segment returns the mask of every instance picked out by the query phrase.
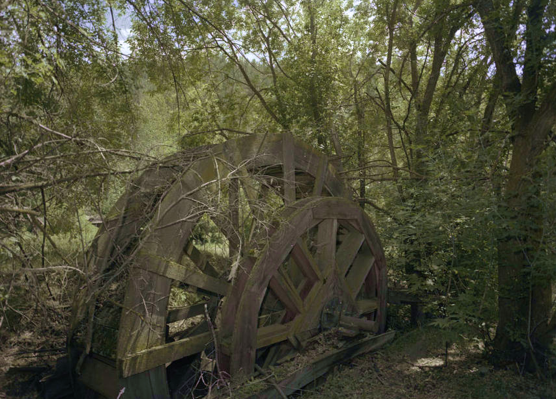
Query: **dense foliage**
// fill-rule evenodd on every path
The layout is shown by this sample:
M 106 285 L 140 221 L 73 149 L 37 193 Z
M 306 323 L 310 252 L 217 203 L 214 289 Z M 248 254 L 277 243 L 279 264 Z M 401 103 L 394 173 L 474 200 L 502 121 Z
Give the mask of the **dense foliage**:
M 131 178 L 148 163 L 176 149 L 218 142 L 241 135 L 287 130 L 329 154 L 353 189 L 354 196 L 374 218 L 388 256 L 392 284 L 428 297 L 426 312 L 438 325 L 454 331 L 480 336 L 489 344 L 498 325 L 494 347 L 503 359 L 543 367 L 556 329 L 552 288 L 556 250 L 556 148 L 553 130 L 556 120 L 556 4 L 553 0 L 460 2 L 447 0 L 278 1 L 240 0 L 127 0 L 109 1 L 69 0 L 45 2 L 30 0 L 0 4 L 0 99 L 0 272 L 3 276 L 0 288 L 0 328 L 13 333 L 34 322 L 36 312 L 55 312 L 62 320 L 67 316 L 60 306 L 70 301 L 73 278 L 87 271 L 82 269 L 81 255 L 96 231 L 87 219 L 105 214 Z M 131 17 L 130 55 L 120 53 L 116 23 L 118 13 Z

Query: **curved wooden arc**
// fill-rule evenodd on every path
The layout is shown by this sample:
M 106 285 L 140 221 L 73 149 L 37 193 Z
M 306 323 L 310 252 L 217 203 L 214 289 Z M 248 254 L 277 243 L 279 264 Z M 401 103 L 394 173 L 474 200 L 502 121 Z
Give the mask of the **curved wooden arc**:
M 336 197 L 348 197 L 347 190 L 324 155 L 288 134 L 269 135 L 253 136 L 176 154 L 151 167 L 131 184 L 126 194 L 119 199 L 100 229 L 90 253 L 90 268 L 100 275 L 96 284 L 80 295 L 72 322 L 72 330 L 76 329 L 84 315 L 95 311 L 97 292 L 116 279 L 128 278 L 124 298 L 115 302 L 122 302 L 115 360 L 127 394 L 138 397 L 166 397 L 170 396 L 164 363 L 200 351 L 207 338 L 205 333 L 168 344 L 166 340 L 167 321 L 178 316 L 178 312 L 169 312 L 168 303 L 172 281 L 180 281 L 218 296 L 223 296 L 237 289 L 242 290 L 251 267 L 257 262 L 246 253 L 241 259 L 233 286 L 217 278 L 205 268 L 206 263 L 193 248 L 187 249 L 191 234 L 201 217 L 221 202 L 229 204 L 229 214 L 219 225 L 221 230 L 229 231 L 238 228 L 238 214 L 233 205 L 238 201 L 240 187 L 257 217 L 264 218 L 255 208 L 262 192 L 279 186 L 285 204 L 293 204 L 282 212 L 285 218 L 297 206 L 313 203 L 315 194 Z M 304 301 L 286 277 L 278 275 L 273 279 L 272 288 L 293 313 L 301 314 L 305 312 Z M 287 328 L 282 325 L 254 333 L 255 341 L 264 347 L 287 336 Z M 220 333 L 225 334 L 230 329 L 231 317 L 235 317 L 234 306 L 231 301 L 227 308 L 233 313 L 224 313 Z M 313 286 L 320 277 L 315 260 L 306 258 L 307 268 L 312 268 Z M 228 234 L 229 245 L 239 251 L 239 244 Z M 165 357 L 167 353 L 173 353 L 170 360 Z M 224 199 L 224 188 L 230 193 Z M 302 247 L 294 253 L 304 253 Z M 305 196 L 311 197 L 294 202 Z M 265 280 L 265 287 L 271 283 Z M 261 182 L 254 182 L 259 177 Z
M 376 304 L 373 319 L 376 330 L 382 331 L 385 326 L 386 292 L 386 269 L 383 251 L 374 227 L 367 215 L 353 202 L 340 198 L 316 197 L 294 203 L 284 210 L 284 218 L 280 228 L 271 237 L 260 256 L 249 271 L 243 275 L 243 280 L 237 279 L 226 300 L 224 314 L 233 311 L 242 318 L 226 318 L 222 320 L 221 333 L 223 341 L 231 341 L 231 350 L 222 354 L 223 366 L 232 376 L 251 375 L 255 361 L 259 331 L 258 320 L 262 304 L 268 290 L 272 290 L 282 301 L 291 318 L 286 332 L 281 331 L 274 341 L 307 331 L 317 329 L 324 304 L 333 297 L 338 297 L 350 304 L 360 314 L 371 314 L 369 301 Z M 281 267 L 290 253 L 304 269 L 307 276 L 314 280 L 301 295 L 284 277 Z M 300 241 L 300 235 L 317 227 L 317 251 L 313 256 Z M 349 221 L 353 228 L 337 251 L 337 234 L 339 221 Z M 358 309 L 357 296 L 363 288 L 371 296 L 365 304 L 365 309 Z M 285 329 L 284 324 L 274 324 L 275 329 Z M 337 263 L 339 255 L 348 265 Z

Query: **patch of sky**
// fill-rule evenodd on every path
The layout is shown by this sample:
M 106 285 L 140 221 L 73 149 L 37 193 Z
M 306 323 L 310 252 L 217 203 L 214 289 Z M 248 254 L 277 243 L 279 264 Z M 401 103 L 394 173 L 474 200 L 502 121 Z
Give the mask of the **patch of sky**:
M 126 40 L 132 35 L 131 28 L 132 24 L 131 19 L 131 11 L 127 8 L 123 10 L 119 10 L 113 9 L 114 23 L 116 30 L 120 51 L 123 55 L 127 57 L 131 54 L 131 50 L 129 44 Z M 109 8 L 108 8 L 105 15 L 107 24 L 109 29 L 112 29 L 112 16 Z

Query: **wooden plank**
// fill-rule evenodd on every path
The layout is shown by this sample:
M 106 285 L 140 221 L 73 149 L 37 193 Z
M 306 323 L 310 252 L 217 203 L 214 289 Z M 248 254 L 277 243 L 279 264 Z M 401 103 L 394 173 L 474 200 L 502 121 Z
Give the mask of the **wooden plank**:
M 182 340 L 150 348 L 124 357 L 119 363 L 119 371 L 121 376 L 125 378 L 154 368 L 165 364 L 202 351 L 213 339 L 212 332 L 208 332 L 187 338 Z
M 355 299 L 363 284 L 375 261 L 374 257 L 371 253 L 367 246 L 363 246 L 362 250 L 360 251 L 346 277 L 346 282 L 352 294 L 353 299 Z
M 317 252 L 316 257 L 318 266 L 322 272 L 323 278 L 327 278 L 331 272 L 335 269 L 336 261 L 335 262 L 336 252 L 336 242 L 337 228 L 338 224 L 336 219 L 325 219 L 318 225 L 317 242 Z
M 323 190 L 324 184 L 327 176 L 328 166 L 328 159 L 326 155 L 322 155 L 319 160 L 319 163 L 317 171 L 317 175 L 315 176 L 315 180 L 312 195 L 316 197 L 321 195 Z
M 279 342 L 286 341 L 291 334 L 291 329 L 293 325 L 293 322 L 283 324 L 274 324 L 257 329 L 256 344 L 256 350 Z M 224 339 L 220 344 L 220 350 L 225 354 L 229 356 L 232 354 L 231 347 L 231 343 L 229 339 Z
M 84 362 L 81 370 L 81 374 L 78 378 L 79 381 L 89 388 L 99 393 L 107 398 L 116 398 L 120 390 L 124 386 L 120 383 L 116 369 L 116 368 L 98 359 L 96 359 L 90 356 L 87 356 Z
M 294 140 L 292 135 L 288 133 L 284 133 L 283 136 L 282 149 L 283 153 L 283 169 L 284 189 L 284 193 L 285 203 L 288 204 L 293 203 L 296 199 L 295 175 L 294 144 Z
M 207 257 L 196 248 L 190 240 L 184 248 L 184 253 L 196 264 L 199 269 L 210 276 L 217 278 L 219 275 L 218 271 L 208 262 Z
M 357 308 L 358 310 L 360 315 L 364 315 L 373 312 L 378 309 L 379 304 L 377 298 L 373 298 L 371 299 L 365 299 L 359 300 L 355 303 L 357 303 Z
M 208 305 L 210 303 L 207 301 L 201 303 L 185 307 L 181 307 L 168 310 L 168 315 L 166 321 L 167 323 L 171 323 L 175 322 L 196 316 L 204 314 L 205 309 L 205 305 Z
M 312 282 L 322 279 L 322 274 L 315 260 L 307 247 L 306 243 L 299 239 L 293 248 L 291 254 L 292 257 L 297 266 L 301 269 L 302 273 Z
M 338 350 L 327 353 L 319 357 L 309 365 L 304 367 L 277 383 L 281 394 L 274 385 L 263 391 L 248 397 L 251 399 L 279 399 L 284 397 L 281 395 L 290 395 L 302 388 L 323 375 L 339 362 L 347 360 L 363 354 L 378 350 L 390 342 L 394 338 L 395 330 L 384 334 L 369 337 Z
M 157 257 L 160 261 L 161 258 L 164 262 L 146 262 L 140 267 L 165 277 L 185 283 L 214 293 L 223 296 L 227 295 L 228 290 L 230 286 L 228 282 L 212 277 L 198 270 L 195 264 L 189 258 L 184 258 L 184 264 L 179 264 L 170 260 Z
M 270 279 L 269 286 L 276 296 L 287 309 L 298 314 L 303 313 L 304 307 L 303 302 L 296 289 L 296 288 L 288 276 L 280 270 Z
M 289 323 L 285 324 L 275 324 L 257 329 L 256 347 L 257 349 L 271 345 L 280 342 L 287 340 L 293 323 Z
M 345 220 L 357 220 L 360 216 L 361 212 L 360 208 L 354 207 L 351 202 L 342 199 L 336 198 L 331 198 L 323 203 L 319 204 L 319 207 L 313 210 L 313 214 L 316 219 L 324 219 L 335 218 Z
M 337 252 L 336 257 L 336 262 L 338 266 L 340 276 L 345 276 L 346 273 L 349 267 L 353 262 L 362 244 L 365 239 L 364 235 L 356 231 L 350 231 L 345 237 Z

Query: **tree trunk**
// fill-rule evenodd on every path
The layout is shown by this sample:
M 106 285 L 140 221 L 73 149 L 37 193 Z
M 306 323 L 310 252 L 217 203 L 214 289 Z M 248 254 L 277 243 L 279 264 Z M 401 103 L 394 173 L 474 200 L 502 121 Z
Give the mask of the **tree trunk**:
M 540 248 L 543 232 L 542 208 L 539 200 L 540 192 L 540 180 L 536 173 L 538 159 L 545 146 L 544 140 L 538 134 L 540 125 L 546 125 L 547 121 L 534 119 L 518 130 L 513 145 L 509 176 L 505 191 L 505 208 L 506 220 L 503 226 L 505 232 L 498 245 L 499 322 L 494 343 L 497 361 L 508 362 L 525 362 L 530 371 L 544 367 L 550 344 L 554 337 L 554 329 L 551 325 L 552 290 L 552 281 L 548 270 L 535 262 Z

